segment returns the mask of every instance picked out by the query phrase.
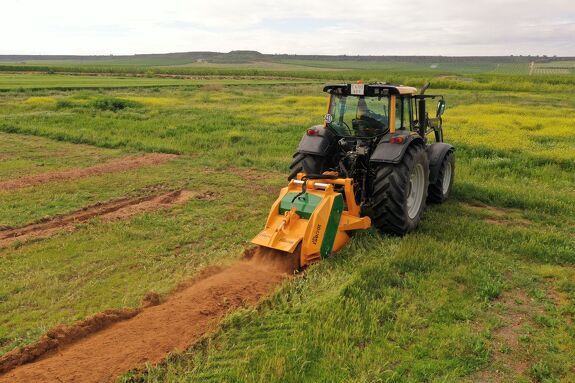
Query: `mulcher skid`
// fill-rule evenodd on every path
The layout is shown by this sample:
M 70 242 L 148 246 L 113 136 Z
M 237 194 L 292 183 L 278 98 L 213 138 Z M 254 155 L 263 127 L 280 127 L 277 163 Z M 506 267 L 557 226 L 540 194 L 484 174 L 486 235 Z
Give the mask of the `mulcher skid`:
M 272 206 L 264 230 L 253 239 L 252 243 L 292 254 L 299 254 L 299 266 L 303 267 L 330 254 L 339 250 L 351 239 L 347 231 L 370 228 L 371 224 L 370 217 L 360 217 L 360 209 L 356 202 L 351 178 L 339 178 L 333 173 L 327 172 L 321 175 L 307 176 L 301 173 L 281 190 L 279 197 Z

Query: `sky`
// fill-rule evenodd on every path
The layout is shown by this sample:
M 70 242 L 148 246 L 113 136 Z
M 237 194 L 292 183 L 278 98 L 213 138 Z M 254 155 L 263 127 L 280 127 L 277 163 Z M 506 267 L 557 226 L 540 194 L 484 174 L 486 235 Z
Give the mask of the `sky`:
M 390 0 L 278 0 L 274 1 L 254 0 L 154 0 L 101 0 L 84 2 L 80 0 L 20 0 L 2 2 L 0 28 L 0 54 L 61 54 L 96 55 L 208 51 L 255 50 L 266 53 L 349 55 L 438 55 L 453 56 L 492 55 L 542 55 L 575 56 L 575 0 Z

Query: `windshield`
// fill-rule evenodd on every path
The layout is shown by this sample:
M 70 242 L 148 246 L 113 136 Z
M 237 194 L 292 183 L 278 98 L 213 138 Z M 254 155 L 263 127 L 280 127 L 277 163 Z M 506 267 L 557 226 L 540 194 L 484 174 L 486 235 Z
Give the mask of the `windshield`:
M 331 128 L 335 130 L 338 135 L 343 136 L 351 136 L 370 137 L 387 132 L 389 128 L 389 97 L 378 97 L 352 96 L 332 95 L 330 102 L 330 107 L 326 120 Z

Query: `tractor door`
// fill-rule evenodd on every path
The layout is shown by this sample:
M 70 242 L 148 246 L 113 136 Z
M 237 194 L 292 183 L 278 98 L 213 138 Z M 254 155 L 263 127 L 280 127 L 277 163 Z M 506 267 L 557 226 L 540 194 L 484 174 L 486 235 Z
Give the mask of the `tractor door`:
M 397 97 L 396 106 L 396 129 L 401 130 L 411 130 L 413 123 L 412 104 L 412 100 L 410 95 L 403 95 Z

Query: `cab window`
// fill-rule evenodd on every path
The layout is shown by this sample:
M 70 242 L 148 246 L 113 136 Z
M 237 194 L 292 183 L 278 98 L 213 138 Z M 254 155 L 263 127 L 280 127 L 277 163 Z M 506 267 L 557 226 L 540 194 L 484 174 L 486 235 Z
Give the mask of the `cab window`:
M 397 97 L 396 102 L 396 129 L 411 129 L 410 122 L 411 108 L 410 97 Z

